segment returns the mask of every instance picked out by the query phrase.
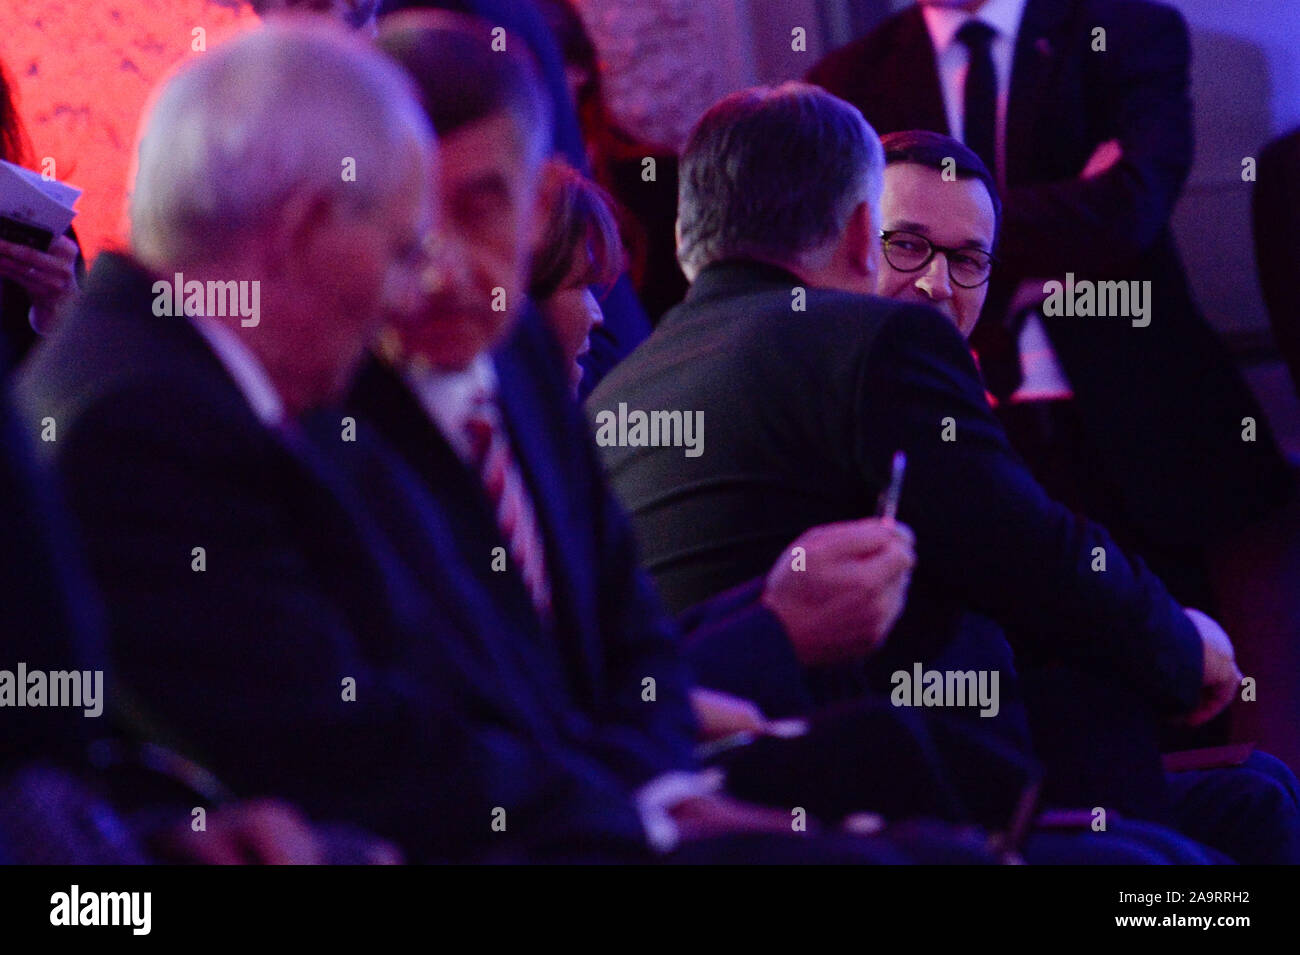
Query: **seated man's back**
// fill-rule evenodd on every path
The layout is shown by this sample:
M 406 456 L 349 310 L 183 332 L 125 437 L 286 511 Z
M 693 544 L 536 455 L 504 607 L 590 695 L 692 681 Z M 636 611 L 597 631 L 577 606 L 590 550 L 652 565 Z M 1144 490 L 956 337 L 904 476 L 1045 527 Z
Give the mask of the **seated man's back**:
M 734 94 L 713 107 L 697 125 L 683 155 L 679 256 L 695 282 L 684 304 L 667 314 L 653 335 L 596 390 L 586 405 L 615 490 L 634 517 L 643 557 L 674 611 L 763 572 L 792 538 L 811 525 L 867 516 L 887 484 L 894 452 L 904 450 L 908 463 L 897 516 L 916 532 L 917 559 L 908 606 L 885 648 L 872 663 L 878 689 L 893 671 L 933 659 L 967 609 L 983 613 L 1003 627 L 1023 661 L 1066 657 L 1125 678 L 1165 711 L 1189 710 L 1198 702 L 1203 657 L 1196 629 L 1153 574 L 1121 552 L 1104 530 L 1051 501 L 1013 453 L 987 402 L 973 362 L 959 334 L 938 313 L 872 298 L 879 255 L 879 142 L 854 109 L 818 91 L 794 85 Z M 665 413 L 696 423 L 694 448 L 664 425 Z M 779 156 L 768 145 L 778 131 L 785 143 Z

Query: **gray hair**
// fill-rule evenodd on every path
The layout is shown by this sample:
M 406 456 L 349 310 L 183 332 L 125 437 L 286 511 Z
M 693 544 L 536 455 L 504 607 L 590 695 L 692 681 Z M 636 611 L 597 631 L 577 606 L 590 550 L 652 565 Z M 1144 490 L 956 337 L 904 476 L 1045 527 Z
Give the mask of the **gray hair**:
M 401 169 L 418 169 L 432 148 L 433 132 L 406 77 L 396 65 L 328 20 L 284 18 L 243 34 L 187 62 L 157 92 L 142 129 L 129 211 L 132 247 L 148 263 L 210 260 L 212 251 L 247 236 L 274 219 L 289 199 L 306 191 L 329 195 L 356 210 L 381 204 L 401 181 Z
M 678 257 L 689 278 L 714 261 L 742 257 L 813 266 L 822 264 L 845 229 L 853 209 L 864 200 L 875 210 L 881 196 L 884 155 L 877 135 L 856 108 L 815 86 L 794 82 L 775 87 L 756 87 L 729 95 L 710 108 L 691 131 L 680 164 Z

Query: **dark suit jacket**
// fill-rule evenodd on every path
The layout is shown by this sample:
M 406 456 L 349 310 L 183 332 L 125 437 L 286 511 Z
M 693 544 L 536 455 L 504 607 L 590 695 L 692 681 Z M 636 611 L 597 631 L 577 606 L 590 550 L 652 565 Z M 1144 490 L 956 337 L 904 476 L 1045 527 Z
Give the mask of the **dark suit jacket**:
M 1123 491 L 1126 522 L 1165 549 L 1203 546 L 1278 507 L 1291 483 L 1265 420 L 1223 346 L 1195 306 L 1167 223 L 1191 165 L 1193 151 L 1187 27 L 1177 10 L 1145 0 L 1028 0 L 1016 46 L 1007 119 L 1004 212 L 997 270 L 982 324 L 998 320 L 1012 290 L 1024 278 L 1051 279 L 1072 271 L 1080 278 L 1151 280 L 1153 302 L 1150 326 L 1135 329 L 1125 318 L 1045 318 L 1045 329 L 1074 390 L 1078 412 L 1100 452 L 1107 482 Z M 949 134 L 931 42 L 919 8 L 911 7 L 890 18 L 862 39 L 833 52 L 813 68 L 808 78 L 859 107 L 879 134 L 919 127 Z M 1123 158 L 1111 171 L 1085 182 L 1077 178 L 1097 145 L 1114 138 L 1122 144 Z M 1250 416 L 1260 427 L 1255 443 L 1242 442 L 1242 418 Z M 1107 52 L 1092 52 L 1092 30 L 1106 29 Z
M 1259 154 L 1252 206 L 1256 260 L 1260 283 L 1276 341 L 1290 369 L 1293 382 L 1300 395 L 1300 305 L 1294 293 L 1296 267 L 1300 264 L 1300 152 L 1300 128 L 1269 143 Z
M 806 313 L 791 313 L 791 289 L 800 282 L 784 270 L 748 261 L 712 265 L 698 277 L 683 305 L 669 312 L 649 340 L 611 374 L 586 404 L 590 418 L 625 403 L 629 409 L 703 412 L 704 453 L 688 458 L 680 447 L 602 447 L 611 484 L 632 515 L 646 562 L 670 608 L 680 609 L 763 573 L 799 533 L 817 524 L 872 514 L 897 448 L 909 455 L 899 517 L 916 530 L 918 562 L 906 611 L 872 666 L 878 688 L 887 689 L 891 670 L 939 657 L 965 611 L 983 612 L 1003 626 L 1016 649 L 1028 657 L 1063 657 L 1106 668 L 1141 687 L 1167 710 L 1187 709 L 1197 700 L 1201 673 L 1200 641 L 1181 609 L 1140 561 L 1127 559 L 1103 529 L 1049 501 L 1008 446 L 1003 431 L 991 413 L 966 346 L 952 325 L 932 310 L 828 290 L 808 289 Z M 1105 550 L 1106 572 L 1092 572 L 1097 547 Z M 955 429 L 953 441 L 943 440 L 945 424 Z
M 9 404 L 8 376 L 4 373 L 0 423 L 0 541 L 0 591 L 7 609 L 4 625 L 0 633 L 0 668 L 13 672 L 18 662 L 26 663 L 28 671 L 103 670 L 102 615 L 87 580 L 69 523 L 58 505 L 50 475 L 35 465 L 27 429 L 20 426 Z M 106 713 L 90 719 L 78 708 L 0 708 L 0 775 L 30 759 L 56 760 L 80 768 L 85 757 L 85 744 L 109 723 Z
M 347 406 L 361 420 L 370 421 L 428 486 L 448 519 L 462 560 L 517 634 L 534 673 L 552 695 L 585 716 L 584 738 L 634 786 L 662 773 L 690 767 L 695 728 L 686 695 L 688 675 L 676 644 L 677 633 L 640 567 L 627 522 L 603 482 L 599 463 L 583 420 L 571 399 L 548 333 L 530 314 L 495 357 L 501 411 L 544 538 L 547 570 L 551 584 L 554 621 L 548 630 L 537 614 L 516 571 L 494 572 L 492 550 L 505 546 L 478 476 L 464 465 L 401 377 L 376 360 L 362 370 Z M 643 701 L 643 679 L 655 678 L 655 703 Z
M 394 456 L 367 439 L 316 449 L 302 436 L 282 438 L 263 426 L 204 341 L 183 318 L 153 318 L 150 275 L 122 256 L 102 254 L 79 307 L 33 354 L 17 385 L 21 415 L 34 432 L 46 416 L 57 422 L 57 441 L 38 445 L 57 464 L 108 608 L 111 652 L 118 676 L 186 749 L 241 795 L 269 794 L 289 799 L 317 818 L 354 823 L 399 842 L 414 859 L 477 857 L 492 849 L 583 851 L 581 847 L 635 849 L 644 839 L 624 780 L 570 742 L 565 712 L 543 697 L 510 649 L 510 629 L 461 567 L 437 511 Z M 384 473 L 383 511 L 371 512 L 331 458 L 367 459 L 366 474 Z M 490 830 L 495 806 L 507 810 L 507 833 Z M 192 571 L 192 547 L 206 548 L 206 571 Z M 398 523 L 405 529 L 398 547 L 381 529 Z M 343 680 L 355 679 L 355 701 L 343 701 Z

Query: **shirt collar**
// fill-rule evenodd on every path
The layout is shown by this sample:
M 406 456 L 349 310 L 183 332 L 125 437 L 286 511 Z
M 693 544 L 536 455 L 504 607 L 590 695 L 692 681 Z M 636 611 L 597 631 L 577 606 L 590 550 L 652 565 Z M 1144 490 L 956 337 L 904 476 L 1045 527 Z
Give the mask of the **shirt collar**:
M 283 424 L 286 415 L 283 401 L 262 364 L 235 332 L 216 319 L 204 316 L 190 316 L 190 321 L 218 358 L 260 421 L 268 427 L 275 428 Z
M 404 375 L 415 390 L 426 410 L 445 427 L 457 432 L 472 409 L 475 397 L 481 393 L 492 395 L 496 392 L 497 380 L 491 357 L 481 352 L 467 368 L 456 370 L 444 370 L 424 364 L 416 364 L 407 368 Z
M 922 8 L 922 15 L 936 51 L 942 53 L 955 41 L 956 34 L 967 21 L 977 19 L 992 27 L 1000 37 L 1013 41 L 1019 28 L 1027 0 L 989 0 L 975 15 L 956 8 L 929 6 Z

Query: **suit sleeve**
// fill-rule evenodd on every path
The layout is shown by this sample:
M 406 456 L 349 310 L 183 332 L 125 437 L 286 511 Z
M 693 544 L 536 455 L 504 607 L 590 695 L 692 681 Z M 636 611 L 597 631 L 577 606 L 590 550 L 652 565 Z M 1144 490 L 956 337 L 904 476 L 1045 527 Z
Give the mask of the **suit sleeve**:
M 1138 559 L 1125 555 L 1102 527 L 1050 500 L 1010 447 L 987 402 L 964 342 L 945 318 L 928 309 L 907 306 L 887 319 L 863 362 L 858 439 L 864 478 L 876 484 L 894 448 L 905 448 L 909 462 L 898 517 L 916 531 L 919 575 L 938 580 L 966 605 L 1001 622 L 1016 648 L 1043 650 L 1114 672 L 1148 694 L 1162 711 L 1187 712 L 1197 703 L 1201 681 L 1201 647 L 1195 628 L 1155 575 Z
M 1252 199 L 1252 211 L 1257 268 L 1261 287 L 1277 344 L 1290 368 L 1294 385 L 1300 394 L 1300 308 L 1293 291 L 1295 266 L 1300 262 L 1300 231 L 1295 227 L 1300 220 L 1300 187 L 1296 181 L 1300 174 L 1300 129 L 1282 139 L 1271 143 L 1258 157 L 1257 180 Z
M 90 561 L 107 599 L 117 675 L 179 736 L 193 743 L 190 752 L 243 795 L 271 794 L 293 800 L 318 819 L 351 821 L 399 843 L 417 860 L 468 858 L 490 843 L 493 808 L 506 809 L 508 832 L 528 846 L 639 833 L 640 825 L 625 791 L 607 771 L 576 754 L 470 718 L 454 678 L 434 687 L 428 670 L 388 629 L 364 634 L 296 548 L 285 546 L 284 503 L 271 488 L 273 475 L 231 463 L 249 458 L 243 439 L 222 426 L 220 417 L 193 406 L 176 415 L 159 415 L 167 390 L 141 388 L 87 411 L 59 442 L 70 504 L 82 523 Z M 192 547 L 205 547 L 205 569 L 194 570 Z M 344 700 L 343 680 L 355 680 L 354 699 Z M 432 617 L 429 640 L 444 639 Z
M 726 692 L 754 702 L 770 717 L 788 716 L 812 710 L 813 702 L 804 677 L 804 671 L 785 630 L 776 616 L 761 603 L 764 579 L 756 578 L 683 611 L 677 618 L 684 635 L 684 648 L 687 660 L 699 685 Z
M 605 483 L 595 447 L 576 405 L 572 410 L 573 425 L 580 430 L 594 481 L 599 582 L 599 626 L 604 646 L 609 690 L 603 694 L 605 705 L 598 714 L 596 743 L 621 774 L 638 786 L 663 773 L 696 768 L 692 755 L 697 728 L 689 700 L 690 674 L 681 650 L 681 635 L 641 565 L 630 523 Z M 654 679 L 654 702 L 645 700 L 646 678 Z
M 1092 60 L 1084 74 L 1090 112 L 1104 119 L 1098 143 L 1117 138 L 1124 157 L 1106 173 L 1087 181 L 1076 179 L 1013 187 L 1005 195 L 999 256 L 1015 274 L 1049 277 L 1071 271 L 1095 274 L 1127 264 L 1149 247 L 1166 226 L 1189 171 L 1193 154 L 1192 112 L 1188 89 L 1189 45 L 1185 21 L 1177 11 L 1147 3 L 1137 15 L 1131 7 L 1119 7 L 1116 16 L 1098 18 L 1106 32 L 1107 52 L 1091 52 L 1087 35 L 1071 38 Z

